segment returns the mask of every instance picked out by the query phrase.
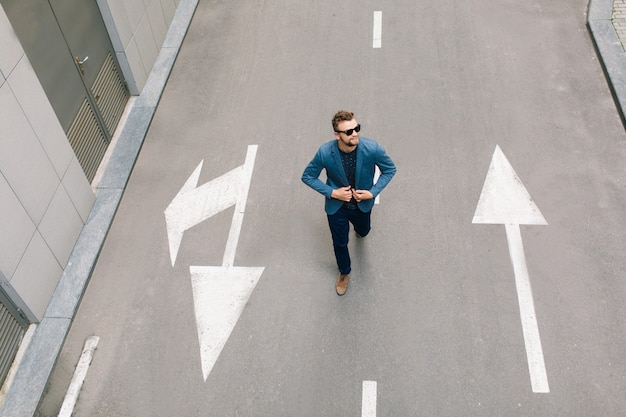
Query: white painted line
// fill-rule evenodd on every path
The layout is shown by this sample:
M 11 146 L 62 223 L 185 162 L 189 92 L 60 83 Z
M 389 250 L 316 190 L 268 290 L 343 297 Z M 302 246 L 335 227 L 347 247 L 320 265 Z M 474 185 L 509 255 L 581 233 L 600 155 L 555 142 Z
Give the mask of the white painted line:
M 381 48 L 382 40 L 382 11 L 374 11 L 373 19 L 374 17 L 373 26 L 373 48 Z
M 258 145 L 249 145 L 244 165 L 243 166 L 243 172 L 241 180 L 240 190 L 237 194 L 237 201 L 235 210 L 232 221 L 223 259 L 223 266 L 233 266 L 235 257 L 235 254 L 242 226 L 245 209 L 255 161 Z
M 536 393 L 549 393 L 549 389 L 542 347 L 538 327 L 529 277 L 519 225 L 515 224 L 505 224 L 510 256 L 514 270 L 521 319 L 532 389 Z
M 381 173 L 379 167 L 377 166 L 375 166 L 375 172 L 373 181 L 374 185 L 378 180 L 380 176 Z M 375 204 L 379 204 L 380 202 L 380 193 L 375 199 Z
M 62 405 L 58 417 L 71 417 L 74 408 L 78 399 L 79 394 L 86 376 L 99 340 L 99 336 L 91 336 L 86 341 L 82 353 Z
M 363 381 L 362 396 L 362 417 L 376 417 L 377 401 L 377 381 Z

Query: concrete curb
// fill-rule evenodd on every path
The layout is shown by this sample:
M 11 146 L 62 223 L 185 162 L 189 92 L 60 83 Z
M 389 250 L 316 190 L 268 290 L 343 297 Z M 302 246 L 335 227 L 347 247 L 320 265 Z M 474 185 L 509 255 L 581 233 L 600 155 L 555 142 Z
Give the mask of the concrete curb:
M 53 369 L 94 268 L 104 241 L 109 230 L 142 145 L 194 13 L 200 0 L 181 0 L 163 45 L 141 95 L 134 102 L 105 172 L 96 192 L 95 204 L 79 237 L 42 321 L 38 325 L 19 365 L 0 412 L 0 417 L 25 417 L 34 415 L 41 400 L 48 380 Z
M 626 129 L 626 119 L 624 115 L 624 110 L 626 106 L 626 54 L 612 22 L 613 4 L 613 0 L 590 0 L 588 13 L 587 24 L 593 40 L 612 94 L 623 124 Z

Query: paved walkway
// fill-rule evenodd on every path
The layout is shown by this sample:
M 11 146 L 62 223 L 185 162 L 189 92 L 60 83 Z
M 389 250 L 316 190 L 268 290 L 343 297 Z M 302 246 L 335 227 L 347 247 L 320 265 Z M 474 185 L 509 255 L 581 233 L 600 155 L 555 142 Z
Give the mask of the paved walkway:
M 623 47 L 626 41 L 626 0 L 614 0 L 613 4 L 612 15 L 612 22 L 615 29 Z
M 626 120 L 624 116 L 624 108 L 626 108 L 626 64 L 626 54 L 621 39 L 626 40 L 626 26 L 623 21 L 626 17 L 625 0 L 590 0 L 588 14 L 587 23 L 599 55 L 610 88 L 623 123 L 626 127 Z

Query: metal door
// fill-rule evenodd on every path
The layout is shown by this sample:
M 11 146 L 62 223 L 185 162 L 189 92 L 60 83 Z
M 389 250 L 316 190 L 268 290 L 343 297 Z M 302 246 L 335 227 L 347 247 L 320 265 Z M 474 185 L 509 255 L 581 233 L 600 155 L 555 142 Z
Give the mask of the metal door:
M 87 177 L 91 181 L 95 174 L 125 107 L 129 94 L 115 58 L 115 54 L 99 10 L 96 0 L 50 0 L 46 1 L 24 0 L 0 0 L 59 119 Z

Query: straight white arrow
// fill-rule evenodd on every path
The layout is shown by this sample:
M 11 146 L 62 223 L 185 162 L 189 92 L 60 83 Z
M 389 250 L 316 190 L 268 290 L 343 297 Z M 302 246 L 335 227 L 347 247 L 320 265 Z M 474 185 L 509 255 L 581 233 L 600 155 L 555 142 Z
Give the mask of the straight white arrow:
M 479 200 L 472 223 L 479 224 L 504 224 L 506 230 L 509 252 L 514 271 L 522 326 L 532 389 L 536 393 L 549 393 L 549 387 L 530 283 L 519 224 L 536 225 L 546 225 L 548 224 L 500 148 L 496 146 L 489 169 Z

